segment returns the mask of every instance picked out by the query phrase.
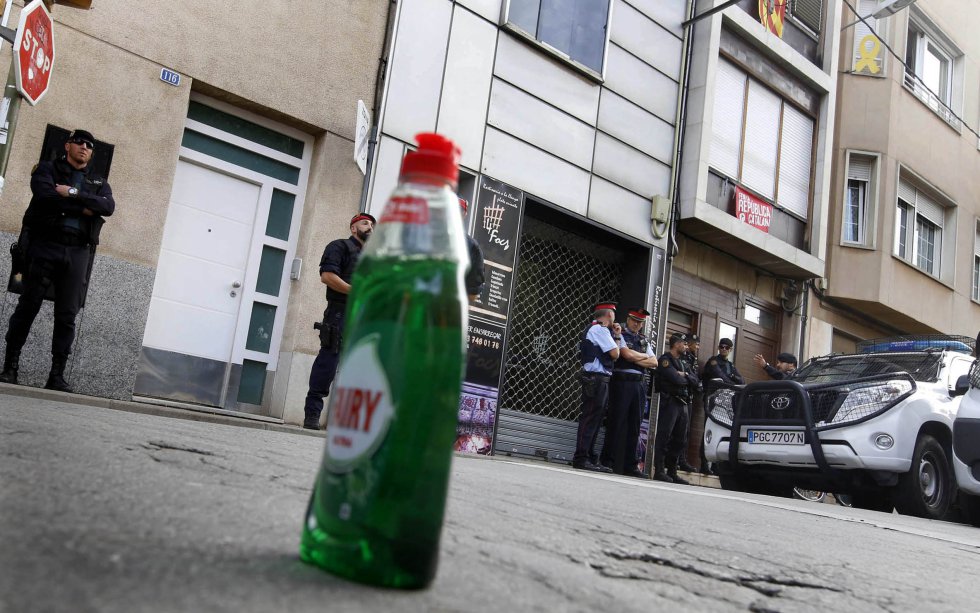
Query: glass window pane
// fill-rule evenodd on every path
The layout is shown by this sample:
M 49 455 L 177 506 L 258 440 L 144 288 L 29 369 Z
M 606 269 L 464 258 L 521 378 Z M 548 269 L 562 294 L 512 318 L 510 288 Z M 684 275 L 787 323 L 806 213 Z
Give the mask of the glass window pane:
M 719 341 L 724 338 L 732 340 L 735 345 L 730 352 L 728 359 L 733 363 L 735 362 L 735 355 L 738 347 L 737 336 L 738 331 L 736 327 L 721 321 L 719 324 L 719 332 L 718 337 Z
M 607 18 L 608 4 L 605 0 L 542 0 L 538 32 L 538 39 L 549 44 L 566 53 L 573 59 L 597 71 L 601 71 Z
M 299 178 L 299 168 L 261 155 L 252 151 L 200 133 L 185 128 L 181 145 L 199 152 L 298 186 Z
M 668 321 L 679 324 L 684 327 L 690 328 L 693 324 L 693 318 L 692 314 L 677 310 L 672 307 L 669 307 L 668 312 Z
M 864 243 L 865 219 L 865 197 L 868 183 L 851 179 L 848 183 L 848 188 L 844 219 L 845 229 L 845 240 L 850 242 L 859 243 Z
M 190 101 L 188 111 L 188 118 L 219 129 L 300 159 L 303 157 L 304 143 L 297 139 L 292 138 L 276 131 L 195 101 Z
M 973 282 L 972 295 L 974 300 L 980 300 L 980 256 L 975 256 L 973 270 Z
M 937 49 L 932 43 L 928 43 L 926 47 L 926 51 L 924 55 L 922 79 L 933 93 L 945 102 L 948 98 L 947 93 L 947 84 L 948 62 L 944 54 Z
M 508 21 L 518 26 L 533 36 L 537 37 L 537 26 L 540 7 L 540 0 L 511 0 L 509 8 Z
M 898 256 L 904 259 L 909 259 L 907 242 L 908 228 L 908 222 L 910 207 L 901 202 L 898 205 L 896 225 L 896 251 Z
M 245 349 L 264 353 L 268 353 L 271 345 L 271 338 L 275 319 L 276 307 L 272 305 L 268 305 L 263 303 L 255 302 L 253 305 L 247 337 Z
M 919 215 L 916 220 L 917 249 L 916 266 L 925 271 L 932 274 L 934 270 L 936 239 L 936 227 Z
M 750 305 L 745 305 L 745 311 L 744 318 L 748 321 L 758 324 L 760 324 L 761 319 L 762 315 L 762 311 L 758 308 L 754 306 Z
M 259 362 L 245 359 L 243 362 L 240 381 L 237 398 L 238 403 L 245 403 L 261 405 L 263 396 L 266 377 L 266 364 Z
M 295 200 L 295 195 L 274 188 L 271 200 L 269 215 L 265 232 L 267 236 L 277 238 L 284 241 L 288 240 Z
M 256 285 L 256 291 L 273 296 L 279 296 L 286 255 L 286 251 L 266 245 L 263 247 L 258 275 Z

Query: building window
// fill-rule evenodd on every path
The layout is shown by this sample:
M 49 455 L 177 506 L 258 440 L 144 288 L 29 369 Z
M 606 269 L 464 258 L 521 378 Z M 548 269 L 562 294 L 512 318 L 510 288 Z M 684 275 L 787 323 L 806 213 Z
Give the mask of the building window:
M 847 182 L 844 196 L 842 222 L 842 240 L 844 244 L 863 246 L 871 246 L 870 234 L 868 229 L 871 224 L 874 199 L 873 183 L 872 179 L 876 164 L 876 157 L 860 154 L 849 154 L 847 165 Z
M 508 0 L 505 15 L 505 22 L 565 58 L 581 65 L 601 75 L 607 38 L 610 0 Z
M 913 13 L 910 17 L 906 43 L 906 64 L 905 85 L 921 100 L 947 122 L 959 129 L 959 122 L 950 108 L 953 103 L 956 86 L 956 59 L 962 55 L 949 44 L 943 41 L 944 36 L 930 24 L 926 22 Z
M 953 209 L 944 206 L 902 178 L 899 184 L 899 193 L 897 206 L 895 255 L 934 277 L 940 277 L 942 272 L 943 232 L 947 216 Z
M 885 76 L 883 65 L 885 54 L 883 45 L 874 32 L 879 32 L 878 21 L 873 16 L 878 4 L 877 0 L 859 0 L 856 6 L 858 10 L 853 27 L 854 34 L 851 67 L 853 73 L 881 77 Z M 864 18 L 864 22 L 858 19 L 857 15 Z
M 971 296 L 973 300 L 980 301 L 980 220 L 977 220 L 975 227 L 975 241 L 973 265 L 972 290 Z
M 818 34 L 821 30 L 823 0 L 793 0 L 789 5 L 790 11 L 794 19 L 804 25 L 811 31 Z
M 710 165 L 719 173 L 729 177 L 802 220 L 808 219 L 811 185 L 814 120 L 728 61 L 720 59 L 716 75 Z

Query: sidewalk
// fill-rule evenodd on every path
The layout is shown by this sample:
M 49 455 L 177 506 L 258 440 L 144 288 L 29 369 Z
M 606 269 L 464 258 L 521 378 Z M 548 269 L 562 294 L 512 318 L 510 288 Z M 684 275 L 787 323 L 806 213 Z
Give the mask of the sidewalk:
M 211 407 L 188 405 L 182 408 L 148 402 L 126 401 L 68 393 L 21 385 L 4 384 L 0 383 L 0 395 L 14 396 L 89 406 L 156 416 L 225 425 L 319 437 L 324 437 L 325 433 L 283 423 L 277 419 L 227 411 Z M 718 476 L 681 472 L 682 476 L 693 486 L 697 486 L 720 489 Z M 457 454 L 467 456 L 471 454 Z

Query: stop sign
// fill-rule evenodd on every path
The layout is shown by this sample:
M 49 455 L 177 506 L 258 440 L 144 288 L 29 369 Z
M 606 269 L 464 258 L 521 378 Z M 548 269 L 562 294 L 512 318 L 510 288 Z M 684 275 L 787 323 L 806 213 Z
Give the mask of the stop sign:
M 52 17 L 42 0 L 34 0 L 25 6 L 20 15 L 20 20 L 13 46 L 17 89 L 31 105 L 35 105 L 48 90 L 55 58 Z

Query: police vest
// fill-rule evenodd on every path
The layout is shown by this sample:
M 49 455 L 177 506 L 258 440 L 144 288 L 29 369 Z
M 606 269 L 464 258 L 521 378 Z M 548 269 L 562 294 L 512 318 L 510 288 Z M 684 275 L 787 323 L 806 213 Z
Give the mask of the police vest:
M 633 333 L 626 326 L 622 330 L 622 336 L 627 348 L 645 355 L 647 353 L 648 343 L 644 335 L 640 333 Z M 626 371 L 642 373 L 644 369 L 622 356 L 615 361 L 614 371 Z
M 604 370 L 611 371 L 615 361 L 609 356 L 608 352 L 603 352 L 599 345 L 588 339 L 588 334 L 592 326 L 601 325 L 594 322 L 583 334 L 579 345 L 581 360 L 583 366 L 592 362 L 598 359 Z

